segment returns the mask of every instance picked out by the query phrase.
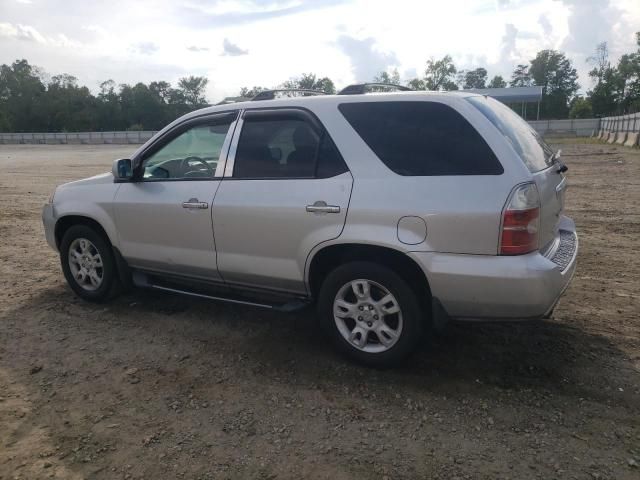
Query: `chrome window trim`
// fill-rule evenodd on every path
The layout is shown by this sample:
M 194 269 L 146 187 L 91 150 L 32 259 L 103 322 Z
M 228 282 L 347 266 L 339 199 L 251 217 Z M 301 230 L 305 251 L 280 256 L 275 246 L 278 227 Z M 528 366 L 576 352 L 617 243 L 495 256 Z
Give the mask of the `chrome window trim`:
M 230 152 L 230 146 L 235 134 L 237 124 L 241 115 L 238 116 L 229 126 L 225 139 L 221 148 L 220 156 L 217 163 L 216 168 L 214 175 L 214 178 L 223 178 L 225 170 L 228 160 Z
M 236 154 L 238 146 L 240 134 L 241 134 L 244 121 L 243 117 L 244 113 L 244 110 L 241 110 L 235 123 L 236 123 L 230 144 L 229 151 L 225 162 L 224 173 L 223 178 L 232 178 L 235 161 Z M 218 173 L 216 170 L 216 174 Z

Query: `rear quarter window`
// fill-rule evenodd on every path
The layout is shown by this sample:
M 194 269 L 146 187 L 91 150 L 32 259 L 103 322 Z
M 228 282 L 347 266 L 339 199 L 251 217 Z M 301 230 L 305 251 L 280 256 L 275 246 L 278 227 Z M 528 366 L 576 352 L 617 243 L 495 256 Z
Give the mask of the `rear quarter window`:
M 481 175 L 501 175 L 504 170 L 498 159 L 483 138 L 463 116 L 452 108 L 444 104 L 435 102 L 420 101 L 418 102 L 362 102 L 341 104 L 338 109 L 358 134 L 387 167 L 399 175 L 410 176 Z
M 535 173 L 545 169 L 552 165 L 553 150 L 532 127 L 510 108 L 494 99 L 480 96 L 466 98 L 474 106 L 496 127 L 506 140 L 510 143 L 530 172 Z

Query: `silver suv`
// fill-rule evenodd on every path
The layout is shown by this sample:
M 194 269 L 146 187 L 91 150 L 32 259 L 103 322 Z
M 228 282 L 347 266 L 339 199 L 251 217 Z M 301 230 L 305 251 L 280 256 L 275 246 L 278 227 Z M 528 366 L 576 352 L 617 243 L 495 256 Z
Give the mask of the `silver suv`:
M 578 241 L 573 221 L 563 215 L 566 167 L 529 125 L 507 107 L 491 98 L 467 93 L 406 92 L 366 93 L 353 85 L 340 94 L 278 98 L 272 91 L 259 97 L 268 99 L 210 107 L 187 114 L 167 126 L 128 158 L 114 161 L 112 172 L 59 186 L 42 212 L 48 244 L 59 251 L 64 275 L 74 292 L 88 301 L 104 301 L 123 289 L 139 286 L 284 310 L 316 303 L 321 325 L 339 349 L 362 363 L 382 367 L 402 360 L 412 351 L 423 334 L 447 319 L 490 320 L 538 319 L 549 316 L 575 271 Z

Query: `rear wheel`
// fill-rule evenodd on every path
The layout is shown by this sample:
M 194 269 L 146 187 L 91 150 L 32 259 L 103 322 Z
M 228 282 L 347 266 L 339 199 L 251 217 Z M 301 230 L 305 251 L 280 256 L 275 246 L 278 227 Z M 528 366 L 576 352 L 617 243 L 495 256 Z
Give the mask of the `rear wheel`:
M 351 358 L 368 366 L 383 367 L 393 366 L 405 359 L 412 353 L 421 337 L 423 320 L 420 304 L 415 293 L 403 278 L 387 267 L 369 262 L 353 262 L 341 266 L 328 274 L 321 287 L 318 299 L 319 316 L 324 330 L 328 333 L 336 347 Z
M 86 300 L 94 302 L 101 302 L 110 299 L 117 291 L 119 285 L 113 252 L 107 241 L 99 234 L 89 227 L 84 225 L 76 225 L 69 228 L 63 237 L 60 247 L 60 255 L 61 265 L 66 279 L 69 285 L 77 295 Z

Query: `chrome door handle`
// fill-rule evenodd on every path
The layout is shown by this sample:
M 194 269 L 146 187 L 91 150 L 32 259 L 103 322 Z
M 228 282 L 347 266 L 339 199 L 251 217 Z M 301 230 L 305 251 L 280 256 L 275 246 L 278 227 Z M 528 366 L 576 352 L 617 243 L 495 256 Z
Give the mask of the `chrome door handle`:
M 327 203 L 323 201 L 317 201 L 312 205 L 306 205 L 306 211 L 310 213 L 340 213 L 340 207 L 333 205 L 327 205 Z
M 182 203 L 182 207 L 188 209 L 207 209 L 208 207 L 208 203 L 206 202 L 201 202 L 196 198 L 192 198 L 187 201 Z

